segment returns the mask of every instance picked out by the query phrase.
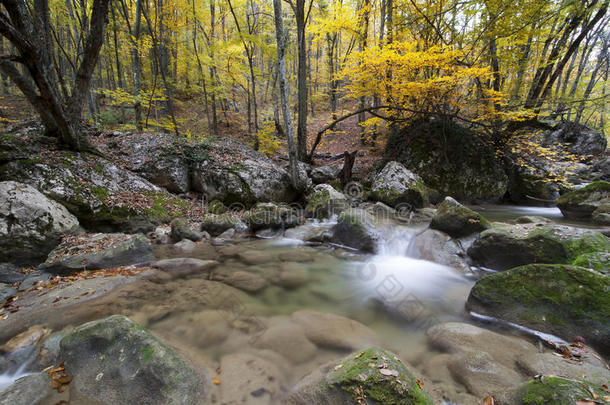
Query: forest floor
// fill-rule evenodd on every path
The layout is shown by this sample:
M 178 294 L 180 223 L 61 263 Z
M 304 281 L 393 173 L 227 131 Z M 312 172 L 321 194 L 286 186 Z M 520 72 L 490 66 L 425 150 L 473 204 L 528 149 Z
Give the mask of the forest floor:
M 345 152 L 358 151 L 357 165 L 367 171 L 382 154 L 385 147 L 386 138 L 384 133 L 380 133 L 374 144 L 363 145 L 360 140 L 361 136 L 361 129 L 355 116 L 338 124 L 334 130 L 325 132 L 321 142 L 316 150 L 316 154 L 329 158 L 320 157 L 315 161 L 316 165 L 334 164 L 341 165 L 343 161 L 336 156 Z M 176 100 L 175 104 L 176 116 L 181 132 L 196 137 L 204 137 L 208 133 L 206 116 L 201 103 L 196 98 L 187 101 Z M 35 112 L 22 95 L 0 95 L 0 130 L 5 130 L 20 122 L 38 118 Z M 253 139 L 248 134 L 246 116 L 242 111 L 238 112 L 231 111 L 226 113 L 219 111 L 219 133 L 221 137 L 227 137 L 239 140 L 253 147 Z M 99 126 L 104 130 L 123 130 L 130 124 L 133 117 L 130 110 L 125 109 L 123 114 L 117 107 L 103 106 L 101 111 L 102 121 Z M 330 122 L 333 116 L 329 110 L 316 110 L 313 115 L 308 116 L 308 152 L 319 130 Z M 284 139 L 279 139 L 280 147 L 271 157 L 277 160 L 284 160 L 287 155 L 287 147 Z M 149 117 L 149 125 L 147 132 L 156 131 L 154 112 Z M 335 116 L 340 116 L 351 110 L 348 104 L 338 111 Z

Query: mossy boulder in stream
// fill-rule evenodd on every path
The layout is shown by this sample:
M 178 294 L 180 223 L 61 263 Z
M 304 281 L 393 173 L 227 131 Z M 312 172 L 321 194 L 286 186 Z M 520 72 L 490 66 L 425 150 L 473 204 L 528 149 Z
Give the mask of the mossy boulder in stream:
M 222 215 L 208 214 L 204 215 L 199 230 L 207 232 L 212 236 L 217 236 L 230 229 L 235 229 L 236 232 L 246 232 L 248 228 L 246 224 L 237 216 L 232 214 L 227 213 Z
M 361 209 L 350 209 L 340 214 L 337 223 L 333 229 L 333 235 L 332 240 L 336 243 L 364 251 L 372 253 L 376 252 L 378 243 L 380 236 L 375 227 L 373 217 L 367 212 Z
M 586 404 L 591 403 L 597 403 L 594 401 L 588 401 L 598 398 L 601 404 L 609 402 L 600 398 L 607 398 L 608 393 L 601 387 L 586 381 L 582 381 L 555 376 L 541 376 L 538 378 L 528 382 L 508 392 L 496 396 L 498 405 L 574 405 L 580 403 Z
M 450 197 L 446 197 L 444 201 L 439 205 L 435 215 L 431 222 L 430 227 L 444 232 L 455 238 L 466 236 L 478 232 L 480 232 L 492 226 L 485 218 L 478 213 L 462 205 Z
M 434 401 L 430 397 L 420 386 L 417 379 L 405 366 L 397 356 L 390 352 L 377 348 L 372 348 L 349 355 L 337 364 L 329 364 L 306 377 L 297 385 L 289 399 L 289 403 L 297 405 L 314 404 L 351 405 L 362 404 L 399 405 L 432 405 Z
M 82 399 L 82 403 L 92 402 L 111 405 L 154 404 L 178 405 L 200 403 L 201 377 L 187 361 L 136 323 L 124 316 L 115 315 L 108 318 L 87 323 L 78 327 L 60 341 L 60 358 L 65 360 L 67 374 L 75 376 L 70 385 L 71 394 Z
M 342 193 L 338 191 L 330 185 L 326 184 L 320 184 L 314 187 L 313 192 L 310 196 L 307 204 L 305 208 L 305 212 L 306 216 L 321 219 L 327 218 L 339 214 L 349 208 L 349 202 L 346 196 Z
M 257 231 L 261 229 L 266 229 L 270 228 L 274 229 L 283 228 L 289 228 L 294 227 L 300 224 L 300 219 L 296 210 L 292 207 L 286 204 L 264 203 L 259 203 L 253 208 L 244 214 L 243 219 L 251 231 Z
M 532 263 L 570 263 L 583 254 L 610 250 L 610 240 L 601 233 L 590 230 L 552 224 L 530 223 L 512 225 L 504 224 L 494 224 L 494 227 L 481 233 L 468 250 L 468 255 L 482 266 L 498 270 L 505 270 L 510 268 Z
M 575 336 L 583 336 L 589 344 L 605 354 L 610 353 L 610 285 L 610 277 L 589 269 L 568 265 L 554 265 L 532 264 L 493 274 L 480 279 L 471 290 L 466 306 L 466 310 L 516 323 L 537 330 L 557 335 L 568 341 L 572 341 Z
M 396 207 L 401 204 L 407 204 L 411 207 L 417 208 L 421 208 L 429 204 L 429 191 L 420 177 L 408 170 L 401 164 L 394 161 L 390 161 L 385 166 L 374 178 L 370 196 L 373 200 L 380 201 L 392 207 Z
M 597 181 L 579 189 L 562 195 L 557 201 L 557 205 L 560 209 L 562 213 L 566 218 L 583 219 L 590 219 L 593 213 L 603 204 L 610 204 L 610 183 L 603 181 Z

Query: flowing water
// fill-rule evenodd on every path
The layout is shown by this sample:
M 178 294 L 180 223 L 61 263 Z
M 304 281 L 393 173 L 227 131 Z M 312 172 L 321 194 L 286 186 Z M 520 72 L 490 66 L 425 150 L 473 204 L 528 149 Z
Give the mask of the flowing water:
M 413 366 L 422 378 L 426 377 L 422 371 L 423 363 L 435 353 L 426 343 L 425 330 L 440 322 L 455 321 L 481 324 L 464 312 L 464 304 L 475 280 L 462 275 L 455 269 L 419 259 L 413 244 L 422 228 L 380 222 L 379 228 L 383 241 L 378 255 L 367 255 L 345 248 L 323 244 L 309 245 L 297 240 L 284 238 L 236 240 L 221 247 L 205 243 L 187 254 L 176 252 L 170 247 L 159 247 L 156 253 L 158 258 L 187 257 L 218 260 L 219 264 L 212 272 L 188 277 L 136 282 L 101 300 L 79 307 L 91 320 L 115 313 L 122 313 L 132 318 L 187 356 L 197 368 L 210 370 L 212 376 L 232 367 L 227 358 L 236 353 L 248 353 L 263 359 L 276 370 L 278 389 L 286 391 L 305 375 L 324 363 L 344 356 L 350 350 L 328 347 L 315 349 L 305 355 L 299 355 L 300 347 L 295 347 L 290 330 L 297 326 L 291 317 L 296 311 L 307 310 L 334 314 L 358 321 L 372 329 L 380 337 L 383 347 L 394 352 Z M 494 220 L 508 220 L 523 215 L 542 215 L 557 220 L 557 210 L 548 208 L 487 206 L 477 208 Z M 242 279 L 243 289 L 263 280 L 265 286 L 258 291 L 247 293 L 226 285 L 237 283 L 230 277 L 237 272 L 255 276 L 256 280 Z M 451 381 L 435 382 L 449 398 L 465 389 Z M 271 343 L 264 339 L 269 328 L 287 332 Z M 25 371 L 18 370 L 10 375 L 0 375 L 0 389 Z M 332 223 L 312 223 L 311 227 L 330 227 Z M 287 281 L 281 278 L 288 273 Z

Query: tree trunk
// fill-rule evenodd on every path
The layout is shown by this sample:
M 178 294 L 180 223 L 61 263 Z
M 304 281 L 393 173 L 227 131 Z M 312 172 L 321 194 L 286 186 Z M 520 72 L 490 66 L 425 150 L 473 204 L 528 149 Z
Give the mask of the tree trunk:
M 297 152 L 299 160 L 304 161 L 307 156 L 307 116 L 308 112 L 307 103 L 307 51 L 305 37 L 305 27 L 306 23 L 305 8 L 305 0 L 296 0 L 296 10 L 295 10 L 297 29 L 298 57 L 297 89 L 298 109 L 297 142 Z

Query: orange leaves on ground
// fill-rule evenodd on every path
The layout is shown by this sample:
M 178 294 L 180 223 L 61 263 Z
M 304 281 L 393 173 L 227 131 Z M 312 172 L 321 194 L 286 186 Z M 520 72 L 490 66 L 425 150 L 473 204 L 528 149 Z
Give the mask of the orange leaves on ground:
M 42 372 L 46 372 L 51 380 L 50 385 L 52 389 L 56 390 L 60 393 L 66 391 L 69 385 L 73 378 L 72 376 L 68 376 L 66 372 L 65 373 L 64 361 L 61 361 L 57 367 L 50 366 Z

